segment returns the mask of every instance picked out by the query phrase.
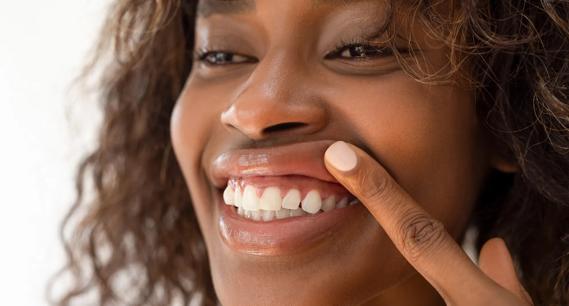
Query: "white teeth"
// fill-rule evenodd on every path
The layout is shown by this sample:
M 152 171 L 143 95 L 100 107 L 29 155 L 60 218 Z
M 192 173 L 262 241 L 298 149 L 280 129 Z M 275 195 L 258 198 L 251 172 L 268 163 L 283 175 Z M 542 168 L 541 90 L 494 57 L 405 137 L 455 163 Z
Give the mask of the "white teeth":
M 322 203 L 319 191 L 313 190 L 309 192 L 308 192 L 304 199 L 302 201 L 302 209 L 307 212 L 313 214 L 317 213 L 320 210 Z
M 292 217 L 305 215 L 306 214 L 302 209 L 298 208 L 299 209 L 295 209 L 291 210 L 290 215 Z
M 280 189 L 277 187 L 269 187 L 264 190 L 262 195 L 259 201 L 259 208 L 263 210 L 272 211 L 277 211 L 281 209 L 281 202 Z
M 250 185 L 247 185 L 244 190 L 243 195 L 242 204 L 244 209 L 252 211 L 258 211 L 259 209 L 259 199 L 257 195 L 257 191 L 256 188 Z M 260 220 L 260 216 L 259 214 L 259 218 Z
M 274 219 L 275 217 L 275 211 L 267 210 L 261 210 L 261 219 L 264 221 L 270 221 Z
M 260 221 L 261 219 L 261 212 L 258 210 L 254 211 L 251 211 L 251 216 L 253 220 Z
M 348 197 L 346 197 L 342 198 L 336 205 L 336 208 L 342 208 L 347 206 L 348 199 L 346 198 Z
M 333 195 L 327 198 L 322 202 L 322 206 L 321 209 L 326 212 L 331 210 L 335 208 L 336 201 L 335 200 L 335 196 Z
M 223 194 L 223 199 L 226 205 L 233 205 L 234 203 L 234 191 L 232 187 L 228 185 L 224 191 Z
M 301 199 L 301 195 L 299 190 L 297 189 L 290 189 L 285 196 L 282 201 L 282 206 L 283 208 L 292 209 L 297 209 L 299 206 Z
M 290 217 L 290 212 L 291 210 L 282 208 L 284 209 L 277 210 L 275 213 L 275 215 L 277 219 L 281 219 L 285 218 Z
M 242 193 L 240 188 L 238 187 L 237 187 L 234 192 L 234 206 L 238 207 L 242 207 Z
M 316 214 L 322 211 L 327 212 L 337 208 L 343 208 L 350 205 L 355 205 L 360 203 L 357 199 L 344 197 L 336 203 L 337 195 L 330 195 L 326 199 L 322 199 L 318 190 L 312 190 L 307 193 L 302 200 L 299 189 L 290 189 L 281 199 L 281 188 L 274 186 L 268 187 L 264 189 L 260 198 L 258 195 L 258 189 L 251 185 L 246 185 L 243 191 L 238 185 L 233 188 L 228 184 L 223 192 L 223 199 L 226 205 L 232 205 L 236 207 L 237 214 L 245 218 L 260 221 L 271 221 L 275 219 L 281 219 L 312 214 Z

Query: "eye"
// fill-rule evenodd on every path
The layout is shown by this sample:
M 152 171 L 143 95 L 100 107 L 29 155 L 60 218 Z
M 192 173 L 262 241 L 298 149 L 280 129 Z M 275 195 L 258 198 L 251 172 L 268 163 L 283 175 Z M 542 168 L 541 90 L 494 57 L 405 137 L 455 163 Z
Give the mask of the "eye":
M 336 58 L 350 60 L 367 60 L 380 57 L 385 57 L 393 55 L 391 48 L 386 47 L 382 46 L 378 46 L 362 43 L 349 43 L 338 47 L 333 51 L 326 55 L 325 59 L 334 59 Z
M 256 62 L 256 60 L 250 57 L 232 52 L 228 51 L 224 51 L 212 50 L 211 51 L 205 50 L 201 50 L 196 53 L 196 59 L 199 61 L 211 66 L 217 66 L 238 64 Z
M 352 45 L 345 47 L 340 54 L 341 57 L 346 58 L 365 58 L 381 56 L 391 55 L 391 51 L 385 48 L 378 47 L 369 45 Z

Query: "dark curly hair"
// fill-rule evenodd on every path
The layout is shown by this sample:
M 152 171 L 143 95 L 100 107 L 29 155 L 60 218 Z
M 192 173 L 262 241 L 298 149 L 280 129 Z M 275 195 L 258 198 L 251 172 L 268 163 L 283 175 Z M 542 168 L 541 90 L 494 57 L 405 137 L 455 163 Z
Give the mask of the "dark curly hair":
M 52 285 L 65 275 L 70 274 L 74 284 L 60 297 L 49 297 L 50 302 L 57 305 L 66 305 L 93 292 L 100 305 L 169 305 L 173 303 L 215 305 L 217 300 L 212 284 L 207 253 L 187 188 L 172 150 L 169 131 L 170 116 L 178 96 L 191 69 L 197 1 L 163 0 L 117 0 L 112 7 L 102 32 L 95 57 L 85 70 L 87 75 L 97 67 L 105 67 L 99 85 L 104 118 L 96 149 L 88 155 L 80 165 L 76 178 L 77 199 L 59 229 L 69 261 L 50 282 L 48 293 L 52 292 Z M 519 171 L 515 173 L 493 172 L 480 195 L 471 225 L 478 230 L 477 248 L 491 236 L 500 236 L 505 240 L 517 266 L 522 282 L 537 305 L 566 305 L 569 299 L 569 1 L 563 0 L 446 0 L 391 1 L 392 18 L 406 12 L 402 22 L 422 26 L 430 37 L 444 44 L 448 51 L 448 68 L 435 73 L 427 73 L 394 51 L 403 68 L 418 81 L 428 83 L 452 82 L 463 78 L 474 90 L 480 122 L 506 157 L 517 163 Z M 395 34 L 393 23 L 388 21 L 386 30 Z

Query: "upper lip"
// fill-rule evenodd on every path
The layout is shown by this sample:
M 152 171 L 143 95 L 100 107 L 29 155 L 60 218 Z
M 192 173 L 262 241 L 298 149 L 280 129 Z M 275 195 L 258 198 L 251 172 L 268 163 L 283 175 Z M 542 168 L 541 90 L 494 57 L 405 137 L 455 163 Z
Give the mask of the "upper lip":
M 328 146 L 335 142 L 332 140 L 319 140 L 315 141 L 300 142 L 270 147 L 249 149 L 239 149 L 227 151 L 220 154 L 216 157 L 210 165 L 210 178 L 216 188 L 224 188 L 230 178 L 252 176 L 270 176 L 293 175 L 301 175 L 315 178 L 324 181 L 337 183 L 337 180 L 326 170 L 323 160 L 324 153 Z

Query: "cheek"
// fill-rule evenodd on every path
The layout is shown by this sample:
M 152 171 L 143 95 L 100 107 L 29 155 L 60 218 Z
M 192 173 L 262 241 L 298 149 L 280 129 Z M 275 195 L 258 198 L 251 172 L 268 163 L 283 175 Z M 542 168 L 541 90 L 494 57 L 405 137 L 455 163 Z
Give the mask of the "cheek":
M 170 127 L 173 147 L 181 167 L 185 175 L 190 174 L 189 170 L 195 170 L 199 165 L 199 152 L 207 138 L 205 131 L 207 131 L 205 116 L 202 113 L 207 112 L 205 108 L 200 107 L 196 107 L 192 101 L 196 101 L 188 91 L 184 89 L 174 109 L 172 114 Z
M 428 87 L 403 77 L 395 76 L 384 81 L 362 86 L 362 82 L 344 86 L 342 92 L 336 92 L 337 101 L 354 101 L 349 108 L 345 103 L 337 103 L 337 111 L 346 117 L 351 126 L 347 127 L 360 137 L 359 141 L 367 146 L 369 151 L 374 153 L 375 157 L 410 194 L 431 213 L 445 223 L 456 234 L 461 231 L 478 194 L 478 189 L 485 170 L 485 156 L 474 105 L 470 93 L 449 87 L 436 86 Z
M 196 203 L 212 203 L 211 194 L 205 186 L 207 186 L 207 179 L 202 164 L 201 159 L 203 158 L 204 148 L 215 131 L 212 128 L 219 113 L 215 108 L 207 105 L 208 98 L 201 95 L 201 91 L 193 90 L 191 86 L 186 86 L 179 98 L 171 116 L 171 123 L 170 128 L 173 148 L 178 162 L 180 166 L 190 193 L 198 217 L 198 221 L 203 222 L 211 212 L 212 205 L 196 205 Z
M 216 93 L 225 92 L 214 88 L 203 88 L 202 84 L 194 78 L 190 77 L 184 89 L 180 95 L 171 117 L 171 124 L 170 128 L 172 137 L 173 146 L 179 161 L 184 171 L 190 170 L 194 172 L 203 171 L 201 167 L 201 159 L 204 154 L 204 148 L 210 140 L 218 131 L 221 127 L 219 124 L 219 116 L 222 110 L 223 105 L 212 102 L 224 100 L 216 95 Z

